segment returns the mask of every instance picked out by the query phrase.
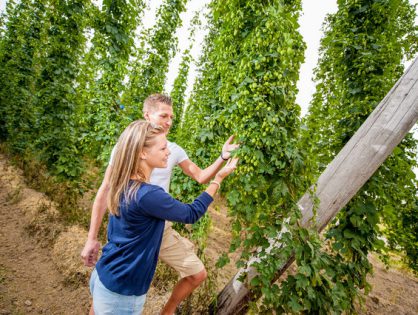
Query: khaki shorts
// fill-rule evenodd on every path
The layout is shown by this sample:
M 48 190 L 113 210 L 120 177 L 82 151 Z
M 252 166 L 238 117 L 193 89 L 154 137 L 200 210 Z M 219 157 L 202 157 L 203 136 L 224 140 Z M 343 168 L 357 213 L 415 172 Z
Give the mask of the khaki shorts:
M 171 225 L 166 222 L 166 226 L 164 232 L 161 246 L 159 254 L 159 258 L 165 263 L 173 268 L 179 273 L 181 278 L 197 274 L 204 269 L 204 265 L 194 252 L 194 244 L 187 239 L 179 235 L 179 233 L 173 229 Z

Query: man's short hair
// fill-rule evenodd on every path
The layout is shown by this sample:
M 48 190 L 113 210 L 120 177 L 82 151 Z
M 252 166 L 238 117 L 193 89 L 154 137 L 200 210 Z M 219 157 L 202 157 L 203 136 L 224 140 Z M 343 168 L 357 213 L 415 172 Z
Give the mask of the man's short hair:
M 143 113 L 157 110 L 160 103 L 166 104 L 167 105 L 172 106 L 172 100 L 170 96 L 158 93 L 149 96 L 145 99 L 143 107 Z

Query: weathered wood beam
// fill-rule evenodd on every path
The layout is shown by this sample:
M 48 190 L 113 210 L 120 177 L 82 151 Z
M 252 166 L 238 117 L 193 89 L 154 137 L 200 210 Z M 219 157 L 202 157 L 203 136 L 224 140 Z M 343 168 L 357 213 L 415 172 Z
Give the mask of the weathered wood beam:
M 412 64 L 367 119 L 320 176 L 316 184 L 316 196 L 319 200 L 319 205 L 317 209 L 316 224 L 318 231 L 322 231 L 326 226 L 336 215 L 353 197 L 392 152 L 418 120 L 418 57 Z M 251 294 L 245 284 L 237 280 L 240 274 L 246 270 L 241 269 L 219 294 L 216 302 L 216 306 L 212 306 L 211 312 L 219 315 L 234 314 L 244 314 L 248 307 L 248 303 L 252 298 Z M 313 217 L 313 202 L 311 194 L 308 192 L 297 202 L 302 213 L 301 226 L 308 227 Z M 293 258 L 281 266 L 277 272 L 277 278 L 292 264 Z M 249 267 L 247 281 L 251 280 L 256 274 L 255 268 Z

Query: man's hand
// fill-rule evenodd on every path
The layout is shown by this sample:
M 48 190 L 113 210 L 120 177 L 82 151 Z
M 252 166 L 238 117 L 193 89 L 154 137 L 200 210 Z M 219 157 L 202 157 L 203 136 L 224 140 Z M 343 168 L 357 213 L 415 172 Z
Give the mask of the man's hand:
M 97 261 L 100 247 L 100 243 L 96 240 L 87 240 L 87 241 L 81 253 L 81 257 L 85 266 L 91 267 L 95 265 Z
M 225 143 L 222 148 L 221 157 L 224 160 L 228 160 L 231 156 L 231 152 L 239 147 L 239 144 L 231 144 L 231 143 L 234 139 L 234 135 L 233 135 L 229 137 L 229 138 Z

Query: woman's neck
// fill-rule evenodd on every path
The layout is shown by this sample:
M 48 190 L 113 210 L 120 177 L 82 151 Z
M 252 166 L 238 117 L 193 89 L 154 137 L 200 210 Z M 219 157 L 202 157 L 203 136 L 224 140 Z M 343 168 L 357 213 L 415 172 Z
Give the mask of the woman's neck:
M 141 163 L 140 168 L 142 172 L 142 175 L 146 178 L 141 178 L 137 175 L 135 175 L 131 176 L 131 179 L 136 180 L 144 180 L 145 182 L 149 182 L 150 180 L 151 173 L 153 169 L 154 168 L 150 168 L 146 163 Z

